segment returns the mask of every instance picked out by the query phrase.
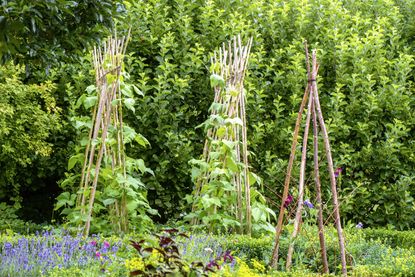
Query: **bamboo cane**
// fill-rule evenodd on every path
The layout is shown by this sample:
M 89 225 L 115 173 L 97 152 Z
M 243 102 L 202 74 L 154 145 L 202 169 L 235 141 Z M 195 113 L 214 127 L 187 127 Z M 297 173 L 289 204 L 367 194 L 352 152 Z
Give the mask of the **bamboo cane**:
M 98 180 L 103 154 L 105 147 L 107 134 L 111 116 L 111 105 L 107 108 L 104 120 L 104 129 L 102 130 L 101 143 L 99 150 L 95 167 L 95 171 L 93 183 L 92 183 L 90 196 L 89 200 L 89 204 L 86 221 L 85 226 L 85 232 L 84 230 L 86 237 L 89 233 L 90 225 L 92 219 L 93 203 L 94 205 L 95 196 Z M 109 98 L 112 99 L 115 92 L 115 88 L 113 87 Z
M 249 177 L 248 166 L 248 162 L 247 139 L 247 130 L 246 123 L 245 100 L 245 96 L 242 89 L 241 94 L 241 104 L 240 102 L 241 110 L 241 114 L 243 123 L 242 128 L 242 139 L 243 151 L 242 151 L 244 166 L 244 180 L 245 190 L 246 212 L 246 226 L 247 230 L 246 231 L 248 235 L 251 235 L 252 228 L 251 215 L 250 191 Z
M 227 118 L 232 118 L 239 117 L 242 122 L 242 126 L 238 126 L 226 127 L 225 136 L 218 139 L 216 127 L 208 130 L 204 146 L 203 155 L 204 160 L 209 163 L 211 158 L 209 153 L 216 150 L 221 145 L 212 145 L 211 140 L 225 139 L 235 143 L 236 156 L 234 157 L 238 164 L 241 160 L 244 165 L 243 172 L 233 172 L 230 178 L 234 184 L 236 195 L 236 205 L 233 207 L 227 207 L 234 212 L 237 220 L 247 233 L 250 233 L 251 227 L 251 215 L 248 161 L 248 157 L 246 133 L 245 98 L 243 87 L 243 81 L 252 42 L 252 37 L 244 47 L 243 47 L 241 37 L 237 36 L 228 42 L 223 44 L 211 59 L 212 64 L 220 63 L 220 69 L 218 73 L 216 69 L 212 72 L 221 76 L 225 82 L 226 89 L 218 87 L 214 87 L 215 93 L 214 102 L 223 105 L 220 113 L 226 115 Z M 206 172 L 197 180 L 193 195 L 196 200 L 199 197 L 204 185 L 208 184 L 212 179 L 210 172 Z M 199 220 L 196 217 L 192 219 L 191 224 L 198 224 Z M 228 92 L 231 90 L 239 91 L 237 95 L 233 95 Z M 196 212 L 196 201 L 192 206 L 192 212 Z M 221 161 L 224 166 L 226 166 L 226 156 Z M 243 219 L 246 219 L 247 223 L 245 227 L 243 227 Z M 217 114 L 217 110 L 212 110 L 211 115 Z
M 212 73 L 215 74 L 219 74 L 220 76 L 224 76 L 224 68 L 223 64 L 224 62 L 222 57 L 224 56 L 224 59 L 226 59 L 226 53 L 222 54 L 222 48 L 219 48 L 219 50 L 214 52 L 214 55 L 211 59 L 211 64 L 215 64 L 220 63 L 220 73 L 214 69 Z M 210 141 L 215 135 L 216 130 L 212 128 L 207 130 L 207 134 L 204 145 L 203 152 L 203 159 L 209 164 L 210 156 L 209 158 Z M 206 178 L 208 178 L 208 172 L 203 174 L 202 178 L 197 178 L 195 188 L 193 192 L 193 196 L 196 200 L 199 196 L 201 189 L 206 182 Z M 214 103 L 222 104 L 223 100 L 221 96 L 221 88 L 217 86 L 214 89 Z M 194 217 L 191 221 L 191 225 L 197 225 L 199 222 L 198 218 Z M 196 206 L 194 201 L 192 207 L 192 213 L 196 212 Z M 216 110 L 212 109 L 211 116 L 217 114 Z M 218 58 L 219 56 L 219 60 L 218 62 Z M 226 51 L 226 49 L 223 50 Z
M 81 203 L 81 214 L 85 215 L 85 203 L 88 199 L 88 209 L 86 215 L 86 221 L 84 231 L 84 235 L 88 235 L 91 223 L 93 207 L 100 169 L 103 156 L 109 156 L 112 160 L 111 166 L 113 171 L 117 165 L 123 167 L 123 172 L 125 177 L 125 157 L 123 145 L 122 128 L 122 108 L 120 103 L 112 110 L 112 101 L 116 99 L 118 95 L 121 97 L 120 86 L 120 80 L 122 59 L 125 53 L 126 47 L 130 33 L 129 29 L 128 36 L 121 39 L 111 38 L 104 44 L 102 48 L 94 48 L 93 55 L 94 66 L 96 71 L 96 79 L 98 95 L 98 101 L 97 108 L 94 109 L 93 118 L 93 126 L 90 132 L 90 140 L 86 150 L 86 155 L 82 172 L 81 185 L 82 194 Z M 117 129 L 117 150 L 106 146 L 106 141 L 108 126 L 112 123 Z M 92 141 L 98 139 L 99 135 L 101 140 L 101 144 L 98 150 L 98 154 L 94 164 L 95 150 L 96 148 Z M 94 177 L 89 194 L 85 192 L 89 185 L 90 172 L 94 166 Z M 111 84 L 107 84 L 106 74 L 113 74 L 117 77 Z M 112 68 L 105 69 L 105 59 L 110 60 Z M 119 215 L 118 211 L 122 212 L 122 206 L 120 211 L 116 202 L 114 206 L 114 213 Z

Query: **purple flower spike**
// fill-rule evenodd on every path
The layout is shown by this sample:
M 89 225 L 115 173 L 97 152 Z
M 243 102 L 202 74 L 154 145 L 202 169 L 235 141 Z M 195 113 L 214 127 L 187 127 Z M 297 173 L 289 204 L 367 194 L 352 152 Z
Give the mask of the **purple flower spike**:
M 356 226 L 357 229 L 362 229 L 363 227 L 363 223 L 359 222 Z
M 97 251 L 95 254 L 95 255 L 97 258 L 101 258 L 101 256 L 100 252 Z
M 103 246 L 105 249 L 109 248 L 110 247 L 110 243 L 106 241 L 104 241 Z
M 292 195 L 288 195 L 285 201 L 284 202 L 284 208 L 287 208 L 293 200 L 293 196 Z
M 96 246 L 97 245 L 97 241 L 93 240 L 95 241 L 91 241 L 90 243 L 92 246 Z
M 308 200 L 310 199 L 308 199 L 304 201 L 304 203 L 308 208 L 313 209 L 314 207 L 314 205 Z

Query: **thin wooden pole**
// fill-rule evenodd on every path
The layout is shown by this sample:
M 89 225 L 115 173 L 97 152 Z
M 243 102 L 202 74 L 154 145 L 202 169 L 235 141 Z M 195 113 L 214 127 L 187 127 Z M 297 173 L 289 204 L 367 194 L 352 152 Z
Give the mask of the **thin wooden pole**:
M 84 230 L 86 237 L 89 233 L 90 225 L 92 218 L 93 206 L 95 198 L 96 191 L 101 164 L 106 143 L 106 139 L 108 131 L 108 127 L 110 122 L 111 116 L 111 104 L 107 108 L 106 113 L 104 119 L 104 127 L 102 131 L 101 140 L 101 144 L 99 150 L 95 167 L 94 179 L 91 187 L 91 191 L 89 201 L 89 205 L 87 215 L 87 220 L 85 224 L 85 230 Z M 112 99 L 115 92 L 116 88 L 114 83 L 108 98 Z M 118 77 L 117 80 L 118 82 Z
M 220 64 L 220 70 L 216 68 L 212 72 L 221 76 L 225 82 L 226 88 L 214 87 L 215 93 L 214 102 L 222 105 L 221 111 L 211 110 L 211 116 L 219 113 L 227 118 L 240 118 L 242 122 L 242 126 L 236 125 L 230 127 L 226 125 L 225 135 L 219 139 L 216 128 L 212 128 L 208 130 L 203 151 L 203 157 L 205 162 L 209 163 L 211 158 L 209 154 L 221 145 L 215 145 L 211 143 L 212 140 L 225 139 L 235 142 L 235 157 L 231 154 L 239 166 L 241 160 L 244 165 L 243 169 L 236 172 L 232 172 L 231 180 L 234 184 L 236 195 L 236 204 L 232 207 L 225 207 L 233 210 L 237 219 L 241 226 L 241 231 L 250 234 L 252 229 L 251 216 L 249 173 L 247 142 L 247 127 L 245 111 L 245 95 L 243 87 L 243 83 L 244 77 L 247 67 L 250 50 L 252 43 L 252 38 L 249 39 L 248 44 L 243 47 L 241 37 L 238 36 L 224 44 L 214 54 L 211 60 L 212 65 Z M 193 193 L 194 199 L 199 198 L 204 185 L 208 184 L 211 180 L 210 172 L 206 172 L 196 181 L 196 185 Z M 198 225 L 199 219 L 195 217 L 191 219 L 191 224 Z M 192 206 L 192 212 L 195 213 L 197 208 L 196 200 Z M 226 156 L 221 161 L 226 168 Z M 229 92 L 237 90 L 237 95 L 230 94 Z
M 250 188 L 249 180 L 248 163 L 247 137 L 246 115 L 245 108 L 245 96 L 243 90 L 240 91 L 241 95 L 240 97 L 241 101 L 240 105 L 241 109 L 241 115 L 243 123 L 242 130 L 242 151 L 244 166 L 243 174 L 244 174 L 245 195 L 246 207 L 246 231 L 248 235 L 251 235 L 252 227 L 251 217 Z
M 335 223 L 338 235 L 342 268 L 342 274 L 347 275 L 346 259 L 345 250 L 345 246 L 342 228 L 340 218 L 339 207 L 337 195 L 336 181 L 334 173 L 330 144 L 327 131 L 322 113 L 318 94 L 317 83 L 316 84 L 317 71 L 316 50 L 313 50 L 312 55 L 312 65 L 313 69 L 311 82 L 315 96 L 314 97 L 314 101 L 318 118 L 322 132 L 325 150 L 328 163 L 328 168 L 331 186 L 333 205 L 334 205 Z
M 328 274 L 329 270 L 327 256 L 327 252 L 325 244 L 324 232 L 323 213 L 323 207 L 321 195 L 321 184 L 319 174 L 319 169 L 318 146 L 318 124 L 317 122 L 315 106 L 313 100 L 312 105 L 312 111 L 313 133 L 313 139 L 314 169 L 314 173 L 316 192 L 316 197 L 318 213 L 318 219 L 317 217 L 318 225 L 318 232 L 320 244 L 320 251 L 322 260 L 323 268 L 323 273 Z
M 289 189 L 291 178 L 292 171 L 298 139 L 298 135 L 302 118 L 303 111 L 307 102 L 309 91 L 309 87 L 307 84 L 305 90 L 303 97 L 298 113 L 294 130 L 293 139 L 291 149 L 284 185 L 282 200 L 280 207 L 276 229 L 274 248 L 270 262 L 270 266 L 274 268 L 277 266 L 279 255 L 279 243 L 283 225 L 284 214 L 285 208 L 285 202 L 288 196 Z M 308 57 L 308 51 L 306 51 L 306 64 L 309 64 Z M 305 46 L 307 50 L 307 46 L 305 45 Z M 306 67 L 309 68 L 309 66 Z
M 126 175 L 125 166 L 125 159 L 122 130 L 123 126 L 122 117 L 122 108 L 120 103 L 112 110 L 112 101 L 121 96 L 120 87 L 121 66 L 130 34 L 130 29 L 127 37 L 120 39 L 110 37 L 102 48 L 94 48 L 93 55 L 94 66 L 96 71 L 96 78 L 98 99 L 98 103 L 93 114 L 93 126 L 90 132 L 90 140 L 87 146 L 84 164 L 82 172 L 81 187 L 82 196 L 80 201 L 81 209 L 81 214 L 86 216 L 86 221 L 84 231 L 84 235 L 88 236 L 91 223 L 96 190 L 97 190 L 98 180 L 102 160 L 106 155 L 112 159 L 111 168 L 122 166 L 124 176 Z M 112 146 L 106 147 L 106 140 L 108 128 L 111 123 L 117 128 L 117 146 L 114 150 Z M 128 225 L 123 224 L 128 222 L 125 206 L 122 198 L 120 210 L 118 207 L 118 202 L 114 203 L 115 215 L 121 215 L 118 226 L 126 226 L 122 229 L 127 230 Z M 98 154 L 95 161 L 95 155 L 96 147 L 92 142 L 100 137 L 101 144 L 98 150 Z M 115 75 L 116 77 L 111 84 L 107 84 L 107 74 Z M 90 187 L 89 186 L 90 173 L 94 165 L 94 178 Z M 110 60 L 111 64 L 111 68 L 106 68 L 105 61 Z M 85 203 L 88 200 L 88 210 L 85 215 Z M 88 188 L 92 190 L 87 193 Z
M 305 126 L 303 138 L 302 151 L 300 170 L 300 175 L 298 191 L 298 204 L 296 214 L 294 221 L 294 229 L 291 237 L 287 256 L 286 265 L 287 271 L 290 270 L 292 263 L 292 256 L 294 248 L 295 240 L 300 230 L 300 225 L 302 217 L 303 200 L 304 192 L 305 168 L 306 164 L 307 144 L 310 124 L 311 114 L 311 107 L 313 99 L 313 90 L 310 90 L 309 94 L 309 99 L 307 109 L 307 113 Z
M 213 56 L 211 59 L 211 64 L 215 65 L 218 64 L 220 65 L 219 72 L 214 68 L 212 73 L 219 75 L 223 77 L 225 76 L 224 70 L 225 70 L 224 64 L 226 64 L 226 60 L 227 56 L 225 47 L 221 48 L 221 46 L 218 51 L 215 51 Z M 208 128 L 203 150 L 203 158 L 208 164 L 210 160 L 209 154 L 211 145 L 210 141 L 216 137 L 216 129 L 212 128 Z M 194 199 L 197 199 L 200 195 L 202 187 L 206 184 L 209 177 L 209 173 L 207 172 L 203 174 L 203 177 L 199 177 L 196 181 L 195 188 L 193 194 Z M 222 89 L 217 85 L 214 89 L 214 98 L 213 102 L 216 103 L 223 104 L 223 99 L 221 96 Z M 193 217 L 190 223 L 192 225 L 196 225 L 199 223 L 199 219 L 197 217 Z M 192 213 L 195 213 L 197 208 L 195 202 L 193 202 L 192 207 Z M 214 109 L 212 109 L 211 116 L 219 113 Z

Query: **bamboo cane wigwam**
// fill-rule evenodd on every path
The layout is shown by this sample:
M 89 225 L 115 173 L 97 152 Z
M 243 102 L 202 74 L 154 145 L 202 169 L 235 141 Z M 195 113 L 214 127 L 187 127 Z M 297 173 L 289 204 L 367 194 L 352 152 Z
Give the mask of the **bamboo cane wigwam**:
M 214 102 L 220 105 L 220 111 L 216 109 L 212 109 L 211 114 L 211 118 L 220 113 L 229 120 L 239 119 L 238 123 L 210 128 L 207 132 L 207 138 L 205 142 L 203 153 L 203 158 L 208 164 L 211 159 L 210 153 L 217 150 L 218 145 L 211 142 L 213 141 L 224 140 L 233 142 L 235 146 L 236 160 L 237 164 L 243 164 L 241 172 L 234 172 L 231 179 L 236 193 L 235 207 L 223 207 L 234 211 L 235 219 L 239 222 L 241 227 L 240 232 L 250 234 L 251 232 L 251 214 L 250 191 L 248 164 L 246 114 L 245 107 L 246 97 L 244 87 L 244 79 L 251 47 L 252 43 L 251 37 L 246 45 L 242 44 L 241 36 L 237 36 L 230 41 L 215 52 L 211 60 L 213 75 L 222 80 L 223 84 L 214 86 Z M 197 180 L 194 195 L 195 200 L 199 198 L 204 187 L 216 178 L 211 176 L 210 172 L 207 172 Z M 199 218 L 193 218 L 191 223 L 195 225 L 199 223 Z M 192 213 L 198 208 L 193 204 Z
M 295 240 L 300 231 L 303 204 L 304 184 L 308 134 L 311 120 L 313 121 L 312 126 L 313 130 L 314 172 L 314 176 L 316 187 L 318 215 L 318 234 L 320 242 L 320 249 L 323 268 L 323 273 L 329 273 L 324 235 L 324 230 L 320 181 L 319 175 L 318 152 L 318 125 L 320 126 L 325 149 L 331 186 L 331 191 L 334 210 L 334 218 L 338 236 L 342 269 L 342 274 L 347 276 L 345 249 L 343 233 L 340 221 L 339 206 L 337 195 L 336 181 L 334 173 L 328 134 L 322 113 L 318 94 L 317 83 L 317 77 L 318 67 L 316 55 L 316 51 L 312 51 L 312 65 L 310 71 L 308 47 L 305 44 L 307 73 L 308 80 L 303 99 L 299 111 L 294 132 L 294 136 L 291 151 L 287 172 L 276 230 L 275 244 L 271 260 L 271 266 L 275 267 L 277 265 L 279 256 L 279 245 L 283 224 L 285 209 L 285 202 L 288 196 L 289 187 L 297 143 L 298 136 L 303 112 L 308 99 L 306 122 L 304 132 L 300 171 L 300 178 L 298 190 L 298 204 L 294 222 L 294 229 L 292 233 L 286 261 L 286 268 L 290 271 Z
M 82 172 L 80 186 L 80 193 L 77 200 L 77 206 L 80 207 L 81 217 L 85 217 L 84 236 L 89 234 L 93 211 L 94 203 L 102 162 L 104 157 L 109 160 L 113 171 L 116 169 L 125 176 L 125 157 L 123 139 L 123 133 L 122 106 L 121 101 L 114 101 L 121 98 L 120 80 L 122 75 L 122 65 L 124 56 L 129 38 L 129 35 L 121 38 L 111 37 L 103 44 L 102 48 L 95 47 L 92 54 L 96 77 L 97 103 L 94 108 L 92 118 L 92 127 L 89 134 L 89 141 L 85 150 L 85 157 Z M 127 211 L 125 205 L 125 198 L 121 198 L 109 206 L 109 213 L 113 215 L 112 218 L 119 218 L 114 224 L 114 227 L 118 230 L 126 231 L 128 227 Z M 116 130 L 115 140 L 118 142 L 114 145 L 107 145 L 106 141 L 108 137 L 108 130 L 110 126 L 114 127 Z

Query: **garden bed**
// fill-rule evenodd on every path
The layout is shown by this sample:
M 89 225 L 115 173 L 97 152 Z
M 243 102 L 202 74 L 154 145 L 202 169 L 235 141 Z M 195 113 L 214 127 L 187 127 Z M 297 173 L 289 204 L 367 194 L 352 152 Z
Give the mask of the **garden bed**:
M 123 237 L 105 237 L 93 235 L 85 239 L 81 236 L 74 236 L 60 229 L 25 235 L 20 235 L 9 230 L 0 234 L 0 276 L 128 276 L 139 267 L 149 264 L 157 270 L 166 270 L 166 262 L 155 249 L 149 255 L 137 253 L 130 241 L 141 241 L 144 247 L 154 246 L 160 250 L 159 243 L 160 237 L 173 237 L 173 245 L 177 245 L 180 254 L 178 260 L 174 260 L 177 265 L 181 263 L 189 267 L 184 269 L 197 275 L 205 274 L 215 276 L 317 276 L 321 269 L 318 240 L 309 234 L 317 230 L 313 227 L 306 227 L 296 242 L 292 273 L 272 270 L 267 266 L 271 255 L 274 237 L 268 236 L 253 238 L 242 235 L 213 235 L 201 233 L 194 233 L 187 236 L 189 237 L 170 235 L 164 231 L 154 235 L 140 235 L 132 233 Z M 345 229 L 349 272 L 352 276 L 415 276 L 415 251 L 410 241 L 415 235 L 414 231 L 395 231 L 383 229 L 357 229 L 350 227 Z M 327 236 L 327 246 L 331 274 L 340 274 L 340 264 L 335 229 L 330 229 Z M 284 235 L 281 244 L 281 257 L 284 257 L 288 247 L 288 238 Z M 285 261 L 280 259 L 279 264 L 284 265 Z M 180 273 L 180 265 L 175 269 Z

